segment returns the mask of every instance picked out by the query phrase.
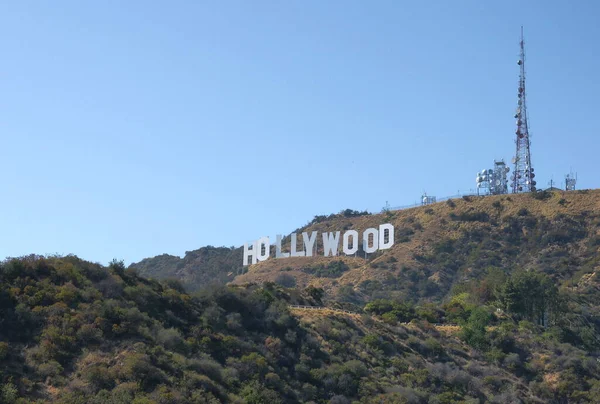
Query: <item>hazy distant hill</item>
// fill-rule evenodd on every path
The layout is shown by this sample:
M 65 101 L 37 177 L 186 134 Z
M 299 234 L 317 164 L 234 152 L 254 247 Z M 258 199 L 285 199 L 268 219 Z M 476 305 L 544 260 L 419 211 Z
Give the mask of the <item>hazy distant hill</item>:
M 180 280 L 185 286 L 187 290 L 193 291 L 205 286 L 217 284 L 224 284 L 234 279 L 235 275 L 241 273 L 242 261 L 242 248 L 215 247 L 208 246 L 192 251 L 186 252 L 183 258 L 165 254 L 143 260 L 137 263 L 131 264 L 130 268 L 136 269 L 141 275 L 158 279 L 174 278 Z
M 158 279 L 164 279 L 173 278 L 182 281 L 188 291 L 194 291 L 209 285 L 224 284 L 231 281 L 245 270 L 242 266 L 242 248 L 206 246 L 194 251 L 186 252 L 184 258 L 166 254 L 144 259 L 137 263 L 133 263 L 129 267 L 137 270 L 141 275 Z M 337 214 L 316 216 L 312 222 L 320 222 L 334 219 L 338 217 L 350 218 L 369 214 L 365 211 L 361 212 L 347 209 Z

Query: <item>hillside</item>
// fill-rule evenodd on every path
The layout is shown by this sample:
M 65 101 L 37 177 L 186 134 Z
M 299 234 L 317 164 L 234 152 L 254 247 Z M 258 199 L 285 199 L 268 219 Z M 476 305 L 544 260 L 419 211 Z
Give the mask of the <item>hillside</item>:
M 373 215 L 347 210 L 337 215 L 318 216 L 308 225 L 296 231 L 360 230 L 387 222 L 393 223 L 396 229 L 395 244 L 392 249 L 372 254 L 365 259 L 362 251 L 355 257 L 322 257 L 322 245 L 317 243 L 319 250 L 316 257 L 272 259 L 242 269 L 242 248 L 206 247 L 186 253 L 184 258 L 165 255 L 145 259 L 130 266 L 145 276 L 161 279 L 175 278 L 181 280 L 189 292 L 212 284 L 278 282 L 283 285 L 303 288 L 311 285 L 325 289 L 327 300 L 344 302 L 360 306 L 374 298 L 398 298 L 415 302 L 428 301 L 441 302 L 449 296 L 452 289 L 479 282 L 496 269 L 506 274 L 518 269 L 530 269 L 547 273 L 560 284 L 574 288 L 596 273 L 600 236 L 597 229 L 600 219 L 600 190 L 582 191 L 511 195 L 463 198 L 415 208 Z M 302 237 L 299 233 L 297 243 L 302 244 Z M 289 236 L 284 243 L 289 249 Z
M 323 257 L 321 243 L 317 256 L 267 260 L 248 267 L 244 275 L 235 278 L 234 283 L 239 284 L 271 281 L 301 288 L 312 286 L 324 288 L 328 300 L 348 302 L 361 306 L 373 298 L 392 298 L 415 302 L 442 302 L 450 296 L 452 290 L 465 289 L 490 277 L 506 275 L 520 269 L 546 273 L 560 286 L 575 288 L 591 279 L 595 279 L 600 259 L 598 252 L 600 245 L 600 190 L 581 191 L 475 197 L 467 197 L 405 210 L 355 217 L 336 216 L 325 220 L 317 220 L 300 230 L 321 232 L 352 229 L 361 230 L 388 222 L 395 226 L 395 245 L 390 249 L 371 254 L 366 259 L 360 250 L 356 257 Z M 303 240 L 299 233 L 299 244 Z
M 272 283 L 239 287 L 213 287 L 194 296 L 186 294 L 179 283 L 146 280 L 116 261 L 106 268 L 72 256 L 46 258 L 31 256 L 0 263 L 0 403 L 133 403 L 137 404 L 230 403 L 448 403 L 596 403 L 600 387 L 600 367 L 586 346 L 584 334 L 576 334 L 558 320 L 566 316 L 568 308 L 556 303 L 568 297 L 546 283 L 546 278 L 520 274 L 505 280 L 498 296 L 506 308 L 506 313 L 497 315 L 466 292 L 454 296 L 447 304 L 412 306 L 405 302 L 379 300 L 369 303 L 362 314 L 290 309 L 289 305 L 322 305 L 322 289 L 284 289 Z M 537 312 L 527 312 L 528 302 L 535 308 L 544 301 L 530 297 L 548 297 L 545 309 L 553 319 L 546 329 L 531 322 Z M 598 299 L 597 278 L 588 276 L 578 285 L 578 293 Z M 460 325 L 431 326 L 446 319 Z

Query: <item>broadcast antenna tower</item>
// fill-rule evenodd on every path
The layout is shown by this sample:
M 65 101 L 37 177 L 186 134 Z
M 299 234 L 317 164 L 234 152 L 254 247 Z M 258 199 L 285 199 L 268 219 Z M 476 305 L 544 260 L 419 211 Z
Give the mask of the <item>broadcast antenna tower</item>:
M 520 72 L 518 92 L 518 107 L 515 115 L 517 127 L 516 134 L 516 154 L 512 161 L 514 164 L 514 170 L 511 178 L 512 182 L 512 193 L 527 192 L 536 192 L 536 182 L 532 179 L 535 177 L 534 170 L 531 164 L 530 139 L 528 128 L 528 119 L 526 101 L 525 78 L 525 55 L 523 33 L 523 27 L 521 27 L 520 56 L 518 63 L 520 67 Z

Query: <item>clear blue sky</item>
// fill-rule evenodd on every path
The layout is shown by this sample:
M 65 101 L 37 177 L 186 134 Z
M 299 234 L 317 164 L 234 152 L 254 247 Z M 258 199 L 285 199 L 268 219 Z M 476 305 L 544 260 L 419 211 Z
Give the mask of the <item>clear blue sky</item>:
M 524 24 L 527 50 L 528 92 L 533 163 L 542 188 L 552 177 L 559 182 L 572 166 L 579 174 L 579 188 L 599 188 L 598 151 L 600 144 L 600 3 L 593 1 L 329 1 L 4 1 L 0 3 L 0 183 L 0 258 L 31 253 L 71 253 L 103 264 L 114 258 L 131 262 L 163 253 L 178 255 L 205 245 L 238 245 L 263 235 L 287 233 L 309 221 L 314 215 L 337 212 L 345 208 L 379 211 L 388 200 L 392 206 L 414 203 L 424 190 L 439 197 L 474 188 L 476 171 L 491 167 L 494 159 L 513 157 L 518 73 L 517 59 L 520 26 Z

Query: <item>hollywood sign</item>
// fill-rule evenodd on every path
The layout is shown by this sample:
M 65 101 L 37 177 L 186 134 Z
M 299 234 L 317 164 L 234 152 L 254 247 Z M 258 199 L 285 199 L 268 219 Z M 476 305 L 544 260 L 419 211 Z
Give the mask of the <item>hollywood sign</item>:
M 377 251 L 391 248 L 394 243 L 394 226 L 388 223 L 380 225 L 379 228 L 369 228 L 365 230 L 362 235 L 362 248 L 365 253 L 373 253 Z M 318 235 L 317 230 L 310 233 L 302 232 L 303 245 L 298 246 L 297 237 L 297 233 L 292 233 L 289 252 L 282 252 L 282 235 L 277 235 L 275 245 L 275 258 L 302 257 L 308 257 L 313 256 Z M 245 243 L 243 254 L 243 265 L 255 264 L 258 262 L 267 260 L 271 256 L 270 249 L 271 246 L 269 237 L 262 237 L 252 243 Z M 341 231 L 338 231 L 322 233 L 322 243 L 324 256 L 337 256 L 339 252 Z M 358 252 L 359 246 L 359 233 L 355 230 L 349 230 L 343 233 L 342 242 L 342 252 L 346 255 L 352 255 Z

